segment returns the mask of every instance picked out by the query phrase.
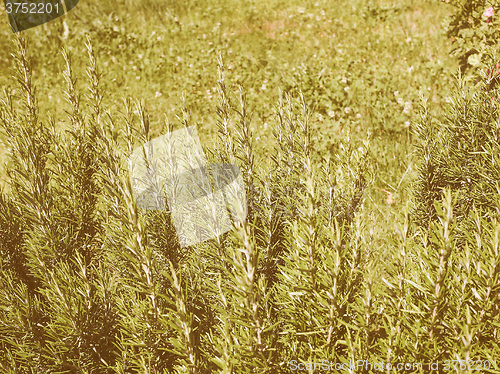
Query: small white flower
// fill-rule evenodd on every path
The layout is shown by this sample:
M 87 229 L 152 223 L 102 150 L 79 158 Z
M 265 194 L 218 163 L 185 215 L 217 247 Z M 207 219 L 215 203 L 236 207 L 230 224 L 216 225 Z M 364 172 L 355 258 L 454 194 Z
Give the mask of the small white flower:
M 357 113 L 356 116 L 356 118 L 361 118 L 361 114 L 359 113 Z
M 344 110 L 346 114 L 349 114 L 351 112 L 351 108 L 349 107 L 345 107 Z
M 342 78 L 341 82 L 343 83 L 347 83 L 347 78 L 346 77 L 342 77 Z
M 395 91 L 394 94 L 395 98 L 396 97 L 399 95 L 399 91 Z
M 406 43 L 411 43 L 412 40 L 411 37 L 409 37 L 406 39 Z
M 261 89 L 262 90 L 266 90 L 267 89 L 267 85 L 266 84 L 262 84 Z
M 335 112 L 333 111 L 329 111 L 328 114 L 329 117 L 334 118 L 335 114 Z
M 162 93 L 157 91 L 155 94 L 155 97 L 158 98 L 162 96 Z
M 412 66 L 410 66 L 407 70 L 410 75 L 414 70 L 414 67 Z
M 397 101 L 399 105 L 404 105 L 404 99 L 402 98 L 398 98 Z
M 405 101 L 404 108 L 403 112 L 406 114 L 409 114 L 412 108 L 412 104 L 411 101 L 407 101 L 406 103 Z
M 410 128 L 410 123 L 411 125 L 410 121 L 406 121 L 404 124 L 404 126 L 408 128 L 409 126 Z
M 344 89 L 345 92 L 348 92 L 350 89 L 349 85 L 348 87 L 347 85 Z

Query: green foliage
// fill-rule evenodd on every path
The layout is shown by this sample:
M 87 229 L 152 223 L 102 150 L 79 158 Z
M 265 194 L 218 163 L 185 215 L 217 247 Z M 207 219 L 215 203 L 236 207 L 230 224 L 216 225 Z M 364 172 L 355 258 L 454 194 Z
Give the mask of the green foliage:
M 452 55 L 457 56 L 463 73 L 471 69 L 477 74 L 478 68 L 485 62 L 488 66 L 487 74 L 490 74 L 490 78 L 494 78 L 498 73 L 498 58 L 491 57 L 490 54 L 498 49 L 498 43 L 500 35 L 500 25 L 498 14 L 500 11 L 500 2 L 496 1 L 478 0 L 442 0 L 454 7 L 452 14 L 446 20 L 446 35 L 451 38 L 454 44 Z
M 471 226 L 470 214 L 475 207 L 486 213 L 495 211 L 495 202 L 498 198 L 497 182 L 499 177 L 498 158 L 497 153 L 499 130 L 498 88 L 490 89 L 488 82 L 485 78 L 474 87 L 466 86 L 464 81 L 459 79 L 456 92 L 446 110 L 446 117 L 442 123 L 431 118 L 424 103 L 421 122 L 417 127 L 421 141 L 419 148 L 421 160 L 418 179 L 415 186 L 415 221 L 424 227 L 437 217 L 433 204 L 434 200 L 439 200 L 444 188 L 448 188 L 457 193 L 457 204 L 455 211 L 461 232 L 465 233 Z
M 498 187 L 498 110 L 497 106 L 498 88 L 491 89 L 485 78 L 473 87 L 469 86 L 459 77 L 455 94 L 446 110 L 446 120 L 442 123 L 431 119 L 424 101 L 421 121 L 417 126 L 420 139 L 419 150 L 419 173 L 414 186 L 412 218 L 415 228 L 417 267 L 411 285 L 420 296 L 415 306 L 416 311 L 426 318 L 425 323 L 415 315 L 413 324 L 422 328 L 422 334 L 428 337 L 422 347 L 427 353 L 426 357 L 432 360 L 451 354 L 465 359 L 476 356 L 490 357 L 490 352 L 498 349 L 497 336 L 498 317 L 495 304 L 499 298 L 497 283 L 499 269 L 498 244 L 498 204 L 500 191 Z M 491 317 L 487 324 L 482 317 L 487 315 Z M 431 309 L 428 302 L 423 299 L 432 300 Z M 443 204 L 436 203 L 442 199 Z
M 463 245 L 458 245 L 458 222 L 454 212 L 456 198 L 448 188 L 443 195 L 443 199 L 434 203 L 437 219 L 425 229 L 410 237 L 409 233 L 408 218 L 399 230 L 400 236 L 396 241 L 393 254 L 395 267 L 389 266 L 392 282 L 387 282 L 391 307 L 386 309 L 385 318 L 389 340 L 383 343 L 387 354 L 407 362 L 440 362 L 441 368 L 445 368 L 444 363 L 449 360 L 449 368 L 458 367 L 463 364 L 459 361 L 454 364 L 450 360 L 472 360 L 480 356 L 489 361 L 493 359 L 491 352 L 498 351 L 498 317 L 495 304 L 498 299 L 497 285 L 492 287 L 498 280 L 499 261 L 498 252 L 498 221 L 482 217 L 476 209 L 472 215 L 476 225 L 467 234 Z M 487 368 L 486 372 L 498 372 L 496 368 Z M 486 315 L 490 316 L 488 323 L 482 318 Z M 424 368 L 421 372 L 432 371 Z

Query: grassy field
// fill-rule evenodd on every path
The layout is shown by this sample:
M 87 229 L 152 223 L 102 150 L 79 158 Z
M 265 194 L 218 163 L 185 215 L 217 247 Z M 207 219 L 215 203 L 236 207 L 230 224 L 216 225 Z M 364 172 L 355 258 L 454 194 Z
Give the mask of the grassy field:
M 3 104 L 3 131 L 0 133 L 1 181 L 6 196 L 14 190 L 13 200 L 30 202 L 18 208 L 0 199 L 0 233 L 30 232 L 24 245 L 34 277 L 42 279 L 36 287 L 46 297 L 43 312 L 47 316 L 57 309 L 59 285 L 64 284 L 76 294 L 91 297 L 64 277 L 74 271 L 74 278 L 86 282 L 84 265 L 55 267 L 44 275 L 41 248 L 66 248 L 72 254 L 70 236 L 83 247 L 100 248 L 87 272 L 95 274 L 96 284 L 113 283 L 106 274 L 114 274 L 123 285 L 111 298 L 118 303 L 115 311 L 119 322 L 110 324 L 109 356 L 74 351 L 54 337 L 72 329 L 68 321 L 56 321 L 44 341 L 56 348 L 26 344 L 25 357 L 37 357 L 38 372 L 19 365 L 17 371 L 0 352 L 0 365 L 7 373 L 64 372 L 64 373 L 286 373 L 284 362 L 292 356 L 301 360 L 319 360 L 325 352 L 346 360 L 359 356 L 364 359 L 446 359 L 470 353 L 466 340 L 468 330 L 449 325 L 437 313 L 447 258 L 444 248 L 434 261 L 427 244 L 437 238 L 448 248 L 448 222 L 453 220 L 445 201 L 440 223 L 444 228 L 429 225 L 429 238 L 417 239 L 412 255 L 405 238 L 400 244 L 401 228 L 408 224 L 405 214 L 410 210 L 418 175 L 417 126 L 445 121 L 445 108 L 451 101 L 459 61 L 449 55 L 454 43 L 445 37 L 445 22 L 452 8 L 435 0 L 235 1 L 118 0 L 112 3 L 81 1 L 68 15 L 24 32 L 35 87 L 39 120 L 46 125 L 53 121 L 56 134 L 41 136 L 27 124 L 16 129 L 16 118 L 31 124 L 31 117 L 17 117 Z M 277 223 L 255 214 L 255 222 L 244 223 L 233 236 L 192 247 L 192 253 L 180 255 L 184 279 L 177 280 L 176 263 L 158 248 L 168 247 L 169 228 L 161 225 L 161 216 L 138 215 L 136 206 L 128 196 L 121 202 L 119 195 L 127 195 L 117 161 L 132 147 L 131 135 L 127 138 L 127 117 L 132 112 L 140 116 L 139 106 L 126 113 L 127 99 L 143 103 L 150 119 L 149 134 L 137 135 L 140 141 L 163 134 L 169 126 L 180 129 L 186 122 L 197 127 L 202 145 L 211 159 L 239 162 L 248 185 L 254 179 L 258 192 L 248 198 L 265 211 L 274 204 L 295 207 L 295 217 Z M 90 125 L 90 136 L 74 124 L 81 118 L 71 103 L 80 92 L 82 113 L 92 113 L 92 94 L 88 100 L 89 39 L 97 61 L 103 108 L 101 123 L 115 124 L 125 135 L 114 138 L 114 128 L 100 138 Z M 3 22 L 0 24 L 0 85 L 5 90 L 2 99 L 11 96 L 14 108 L 22 112 L 25 92 L 15 79 L 16 43 L 2 8 Z M 320 304 L 337 288 L 337 278 L 322 289 L 314 271 L 322 272 L 323 279 L 338 277 L 353 293 L 339 296 L 339 320 L 349 315 L 349 322 L 334 322 Z M 110 168 L 93 170 L 101 182 L 76 181 L 77 171 L 94 162 L 84 153 L 81 164 L 71 152 L 82 152 L 89 145 L 82 139 L 95 139 L 95 148 L 106 155 L 89 152 Z M 300 103 L 288 112 L 278 104 L 283 97 L 302 97 L 311 117 L 304 128 L 305 138 L 295 138 L 291 127 Z M 238 87 L 246 94 L 248 118 L 234 111 L 230 120 L 232 136 L 222 130 L 221 123 L 230 118 L 222 111 L 226 92 L 238 106 Z M 80 219 L 95 228 L 95 244 L 81 244 L 76 230 L 63 236 L 65 222 Z M 61 183 L 61 197 L 51 198 L 51 204 L 26 197 L 42 185 L 54 192 Z M 44 138 L 52 151 L 39 159 L 29 154 L 8 158 L 21 143 L 43 152 Z M 447 349 L 431 346 L 439 328 L 449 328 L 458 338 L 444 342 Z M 62 49 L 71 56 L 72 73 L 77 78 L 73 93 L 63 72 L 67 68 Z M 175 300 L 175 307 L 165 306 L 180 323 L 167 319 L 167 313 L 156 313 L 165 294 Z M 69 197 L 82 196 L 82 205 L 95 209 L 97 218 L 70 215 L 83 208 Z M 17 352 L 14 344 L 19 340 L 2 338 L 12 330 L 0 330 L 0 347 Z M 34 134 L 41 138 L 39 148 L 34 140 L 13 141 L 13 134 Z M 248 323 L 258 332 L 255 338 L 232 323 Z M 8 226 L 6 217 L 24 215 L 17 229 Z M 221 279 L 210 263 L 233 269 L 235 277 L 222 271 Z M 431 278 L 423 263 L 436 263 L 437 281 Z M 327 207 L 328 188 L 335 192 L 337 207 Z M 131 312 L 132 304 L 149 317 L 142 320 Z M 99 184 L 97 203 L 86 194 Z M 55 177 L 47 175 L 39 160 L 46 160 Z M 346 226 L 340 230 L 330 217 L 336 215 Z M 302 324 L 297 316 L 303 309 L 310 318 Z M 200 298 L 197 302 L 184 295 L 185 288 Z M 294 263 L 303 260 L 312 267 L 307 271 Z M 219 150 L 232 138 L 234 149 Z M 73 141 L 62 130 L 76 129 Z M 429 312 L 429 328 L 419 316 Z M 128 256 L 120 257 L 121 248 L 132 248 Z M 465 321 L 469 308 L 453 321 Z M 0 308 L 3 320 L 12 307 Z M 163 264 L 172 271 L 154 273 Z M 364 273 L 361 281 L 356 274 L 358 264 Z M 301 295 L 300 282 L 311 286 Z M 316 326 L 329 324 L 324 335 Z M 251 360 L 267 361 L 267 365 L 254 365 Z M 331 347 L 332 336 L 337 336 L 338 345 Z M 288 118 L 290 123 L 279 126 L 281 118 Z M 422 253 L 422 262 L 415 260 L 415 253 Z M 17 248 L 14 239 L 5 248 Z M 409 277 L 405 290 L 401 277 Z M 312 254 L 317 242 L 318 259 Z M 455 295 L 462 307 L 467 302 Z M 172 285 L 166 292 L 162 281 Z M 52 247 L 43 241 L 50 236 Z

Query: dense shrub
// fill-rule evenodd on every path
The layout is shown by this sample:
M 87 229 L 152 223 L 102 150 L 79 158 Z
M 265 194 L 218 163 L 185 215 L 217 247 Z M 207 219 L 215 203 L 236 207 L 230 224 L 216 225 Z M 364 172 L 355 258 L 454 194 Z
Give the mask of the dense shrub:
M 418 146 L 419 167 L 418 176 L 413 188 L 413 205 L 411 217 L 415 235 L 415 251 L 417 270 L 414 275 L 417 284 L 412 284 L 420 295 L 417 305 L 428 304 L 420 300 L 427 297 L 433 300 L 433 312 L 426 307 L 417 307 L 432 322 L 424 331 L 432 339 L 436 340 L 434 347 L 427 346 L 429 359 L 445 359 L 447 354 L 462 358 L 479 357 L 490 357 L 489 352 L 498 350 L 498 337 L 499 315 L 498 311 L 500 258 L 498 237 L 499 229 L 499 205 L 500 191 L 498 183 L 500 176 L 498 149 L 499 126 L 498 88 L 491 88 L 486 76 L 474 86 L 467 84 L 459 75 L 455 93 L 445 111 L 445 120 L 441 122 L 430 117 L 425 100 L 421 112 L 421 120 L 417 127 L 420 142 Z
M 499 194 L 497 183 L 500 177 L 498 146 L 500 112 L 498 106 L 499 88 L 489 89 L 488 80 L 484 78 L 475 86 L 466 85 L 462 78 L 458 80 L 456 92 L 446 110 L 445 120 L 441 123 L 430 117 L 425 103 L 422 110 L 422 116 L 418 129 L 421 142 L 419 146 L 421 161 L 420 170 L 414 193 L 416 206 L 415 212 L 415 222 L 422 226 L 426 226 L 437 217 L 433 202 L 441 199 L 443 189 L 448 188 L 457 193 L 457 206 L 455 206 L 455 214 L 462 231 L 466 232 L 471 223 L 470 215 L 474 208 L 480 209 L 484 214 L 494 214 Z
M 240 164 L 248 191 L 249 216 L 246 222 L 236 226 L 232 234 L 185 249 L 180 248 L 167 212 L 143 212 L 135 204 L 124 162 L 136 143 L 149 140 L 149 116 L 139 103 L 134 111 L 127 100 L 122 124 L 103 108 L 98 69 L 90 42 L 86 100 L 82 105 L 69 54 L 65 52 L 68 114 L 65 125 L 41 122 L 25 41 L 19 38 L 16 59 L 22 107 L 8 93 L 2 102 L 1 123 L 9 148 L 9 190 L 1 194 L 1 301 L 0 362 L 3 372 L 120 372 L 214 372 L 217 367 L 226 372 L 277 371 L 290 356 L 304 359 L 322 356 L 310 348 L 322 345 L 326 352 L 346 352 L 337 342 L 346 338 L 346 319 L 358 313 L 352 307 L 362 287 L 364 257 L 355 240 L 355 215 L 363 200 L 366 147 L 355 148 L 350 142 L 340 144 L 337 159 L 319 159 L 311 145 L 313 140 L 309 113 L 303 101 L 284 96 L 277 106 L 274 149 L 269 163 L 254 155 L 249 113 L 243 90 L 236 98 L 226 85 L 221 62 L 217 114 L 221 149 L 209 153 L 212 159 Z M 301 320 L 305 304 L 312 314 L 305 325 Z M 189 116 L 185 110 L 181 126 L 189 126 Z
M 477 73 L 478 67 L 485 63 L 489 66 L 488 75 L 495 76 L 499 74 L 498 56 L 491 56 L 491 52 L 497 52 L 500 39 L 500 23 L 498 14 L 500 11 L 500 2 L 496 1 L 478 0 L 442 0 L 453 6 L 452 13 L 446 21 L 446 35 L 451 38 L 455 46 L 452 51 L 453 55 L 459 58 L 461 68 L 463 73 L 470 71 Z

